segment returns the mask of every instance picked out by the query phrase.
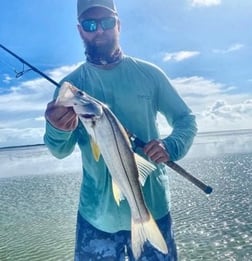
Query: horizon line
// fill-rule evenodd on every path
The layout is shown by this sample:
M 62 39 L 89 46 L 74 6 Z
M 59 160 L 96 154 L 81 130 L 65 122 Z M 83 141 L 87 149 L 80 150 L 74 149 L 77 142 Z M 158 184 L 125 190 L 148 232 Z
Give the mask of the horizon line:
M 227 135 L 227 136 L 235 134 L 243 134 L 243 135 L 251 133 L 252 135 L 252 129 L 242 129 L 238 130 L 229 130 L 211 131 L 206 131 L 197 133 L 196 137 L 203 136 L 223 135 Z M 43 147 L 46 145 L 43 143 L 37 143 L 35 144 L 31 144 L 15 145 L 0 147 L 0 151 L 2 150 L 23 148 L 34 147 L 39 147 L 39 146 Z

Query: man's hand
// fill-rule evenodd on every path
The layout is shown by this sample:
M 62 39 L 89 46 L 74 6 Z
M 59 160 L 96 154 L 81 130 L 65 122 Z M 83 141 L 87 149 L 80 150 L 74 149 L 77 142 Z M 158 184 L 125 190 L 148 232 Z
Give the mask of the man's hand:
M 72 107 L 67 107 L 55 104 L 55 100 L 51 101 L 53 102 L 48 103 L 47 108 L 45 112 L 45 118 L 56 128 L 66 131 L 70 131 L 74 130 L 77 126 L 78 122 L 78 118 Z
M 169 153 L 167 152 L 163 143 L 162 140 L 153 140 L 151 141 L 145 145 L 144 149 L 143 149 L 145 154 L 154 162 L 159 163 L 164 163 L 169 161 L 170 160 Z

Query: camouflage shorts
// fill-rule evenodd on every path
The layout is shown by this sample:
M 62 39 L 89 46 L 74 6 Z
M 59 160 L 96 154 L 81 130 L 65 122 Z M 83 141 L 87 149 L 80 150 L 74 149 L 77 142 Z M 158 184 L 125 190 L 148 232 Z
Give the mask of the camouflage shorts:
M 131 235 L 130 231 L 121 231 L 114 233 L 108 233 L 98 230 L 81 217 L 81 216 L 78 212 L 77 221 L 76 236 L 75 257 L 74 261 L 96 261 L 100 260 L 105 261 L 134 261 L 131 249 Z M 170 214 L 169 214 L 161 219 L 157 220 L 157 223 L 163 235 L 169 249 L 169 253 L 166 255 L 163 254 L 156 249 L 147 241 L 144 246 L 144 250 L 138 261 L 177 261 L 177 251 L 172 229 L 172 224 Z

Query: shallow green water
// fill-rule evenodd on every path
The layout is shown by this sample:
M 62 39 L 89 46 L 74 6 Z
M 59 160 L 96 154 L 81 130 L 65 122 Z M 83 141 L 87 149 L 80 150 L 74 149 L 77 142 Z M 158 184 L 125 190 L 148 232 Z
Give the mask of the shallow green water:
M 51 156 L 42 150 L 33 152 L 24 150 L 13 153 L 7 152 L 0 154 L 0 163 L 9 164 L 11 177 L 6 176 L 0 179 L 0 260 L 23 261 L 68 261 L 73 259 L 75 223 L 81 175 L 79 170 L 70 167 L 60 167 L 55 172 L 55 166 L 51 165 Z M 251 195 L 252 179 L 252 154 L 233 154 L 216 157 L 195 158 L 182 161 L 180 164 L 193 174 L 203 180 L 214 188 L 213 194 L 207 196 L 197 188 L 175 173 L 171 173 L 172 212 L 175 225 L 175 230 L 180 260 L 241 260 L 248 261 L 252 255 L 252 218 L 251 211 L 252 199 Z M 27 156 L 33 164 L 34 175 L 25 175 L 29 168 L 27 164 Z M 19 174 L 16 178 L 12 172 L 14 167 Z M 39 167 L 43 163 L 44 169 Z

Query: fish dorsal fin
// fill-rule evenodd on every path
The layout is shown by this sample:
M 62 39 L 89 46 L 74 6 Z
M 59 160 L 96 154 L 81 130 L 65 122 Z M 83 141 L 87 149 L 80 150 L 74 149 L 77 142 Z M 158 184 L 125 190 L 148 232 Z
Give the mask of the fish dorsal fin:
M 90 134 L 90 142 L 93 156 L 96 161 L 99 161 L 100 155 L 100 153 L 101 155 L 100 150 L 98 145 L 91 136 Z
M 134 154 L 139 174 L 139 181 L 142 186 L 144 186 L 146 180 L 150 173 L 156 170 L 157 169 L 155 165 L 145 159 L 139 155 L 135 153 Z
M 112 180 L 112 189 L 114 198 L 118 206 L 120 205 L 120 201 L 125 199 L 125 198 L 121 191 L 116 183 Z

